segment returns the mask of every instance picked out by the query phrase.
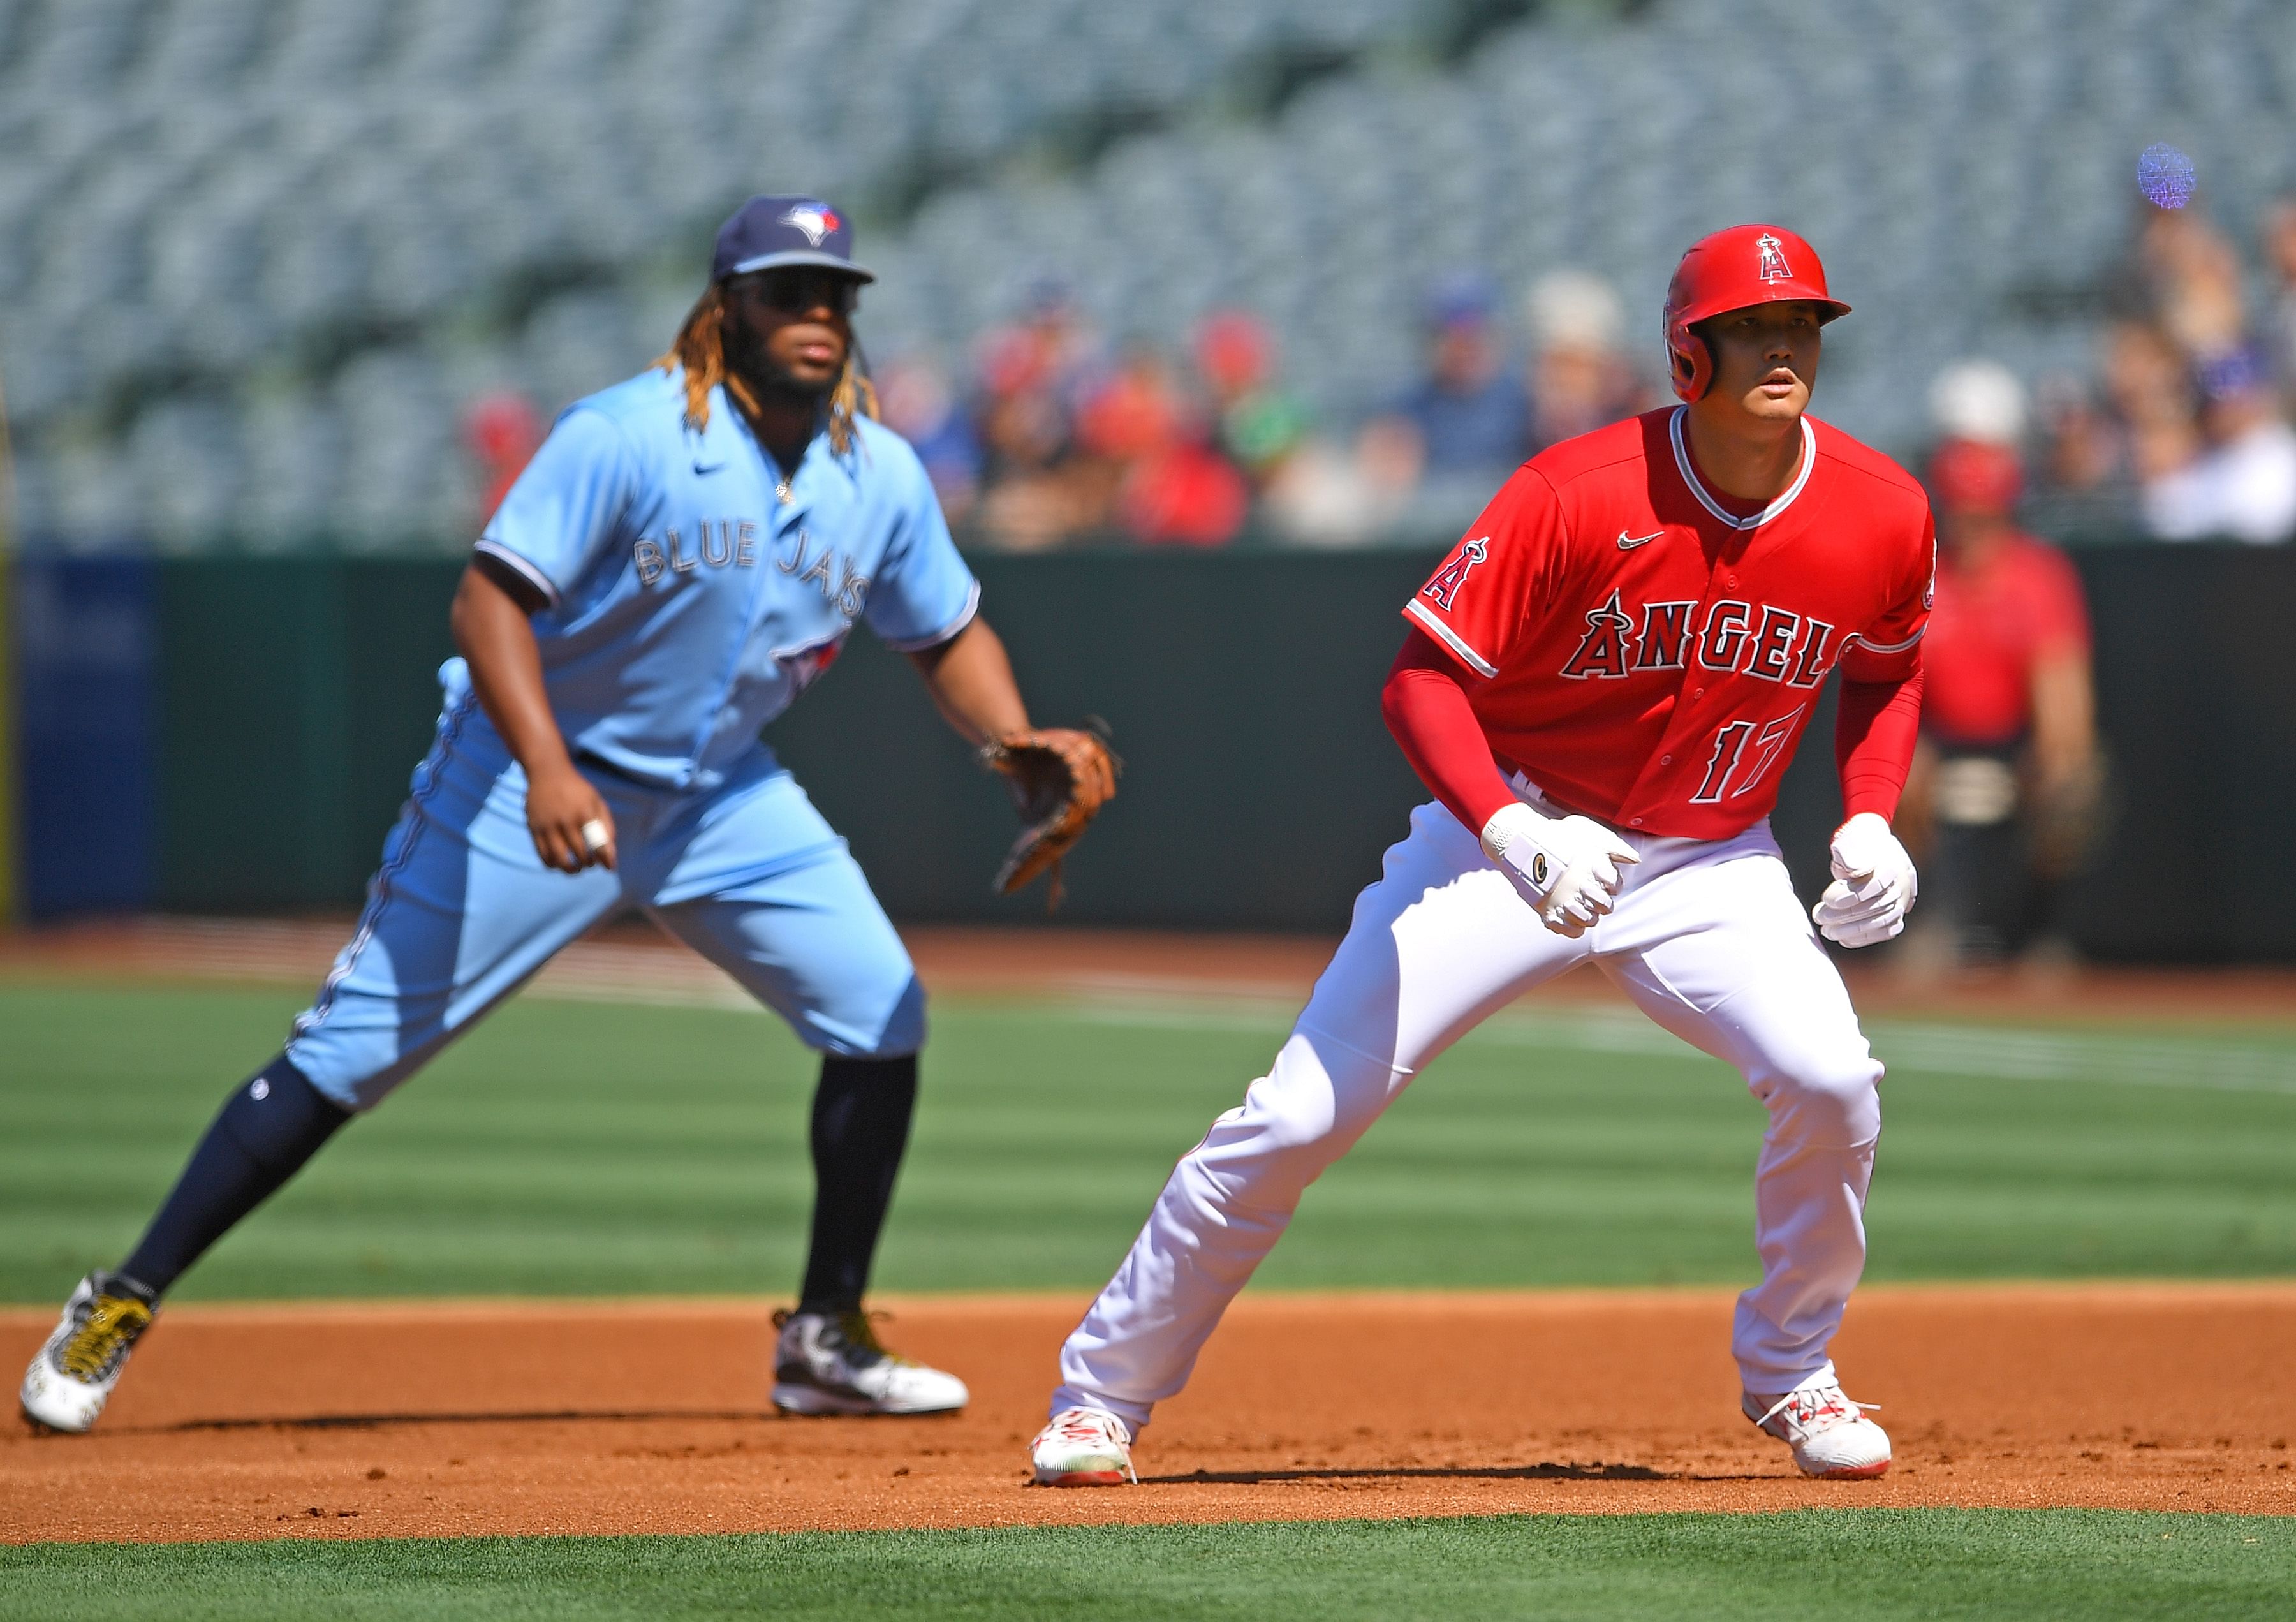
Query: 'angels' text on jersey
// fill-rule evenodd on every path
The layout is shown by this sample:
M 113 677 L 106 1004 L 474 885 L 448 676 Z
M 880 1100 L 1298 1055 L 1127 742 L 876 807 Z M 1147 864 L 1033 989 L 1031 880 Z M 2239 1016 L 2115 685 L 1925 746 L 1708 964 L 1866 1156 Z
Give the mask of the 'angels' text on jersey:
M 1821 684 L 1841 646 L 1836 627 L 1784 607 L 1726 598 L 1705 606 L 1694 600 L 1621 605 L 1622 591 L 1615 588 L 1601 605 L 1587 613 L 1585 634 L 1559 672 L 1571 679 L 1624 678 L 1637 671 L 1685 670 L 1694 661 L 1708 671 L 1732 671 L 1796 687 L 1814 688 Z

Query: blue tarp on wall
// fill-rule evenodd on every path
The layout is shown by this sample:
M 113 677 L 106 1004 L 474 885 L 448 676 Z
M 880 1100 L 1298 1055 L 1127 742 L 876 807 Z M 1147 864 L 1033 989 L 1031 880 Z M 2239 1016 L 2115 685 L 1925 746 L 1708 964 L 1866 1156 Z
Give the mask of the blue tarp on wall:
M 34 919 L 78 912 L 144 908 L 152 896 L 155 815 L 153 701 L 159 651 L 155 609 L 158 566 L 145 559 L 30 557 L 13 559 L 12 602 L 19 711 L 20 862 L 25 911 Z

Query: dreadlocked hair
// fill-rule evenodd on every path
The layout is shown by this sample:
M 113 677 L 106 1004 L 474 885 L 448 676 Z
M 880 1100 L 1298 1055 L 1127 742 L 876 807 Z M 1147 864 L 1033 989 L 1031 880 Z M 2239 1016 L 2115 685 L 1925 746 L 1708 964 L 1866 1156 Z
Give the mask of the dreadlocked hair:
M 669 349 L 653 363 L 666 373 L 683 367 L 686 404 L 685 422 L 697 433 L 708 426 L 711 389 L 721 385 L 745 412 L 756 415 L 760 405 L 749 383 L 726 365 L 723 330 L 725 306 L 719 283 L 712 283 L 688 313 Z M 847 358 L 829 400 L 828 431 L 832 450 L 840 455 L 850 452 L 853 443 L 853 423 L 857 415 L 878 421 L 881 408 L 873 382 L 858 368 L 856 349 L 849 344 Z

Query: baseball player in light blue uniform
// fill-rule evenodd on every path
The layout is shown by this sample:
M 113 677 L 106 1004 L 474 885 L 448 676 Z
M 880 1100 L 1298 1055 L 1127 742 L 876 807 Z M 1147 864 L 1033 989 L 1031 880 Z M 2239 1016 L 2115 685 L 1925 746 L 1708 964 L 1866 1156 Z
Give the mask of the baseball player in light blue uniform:
M 460 657 L 442 667 L 443 710 L 352 937 L 277 1059 L 234 1091 L 138 1247 L 117 1269 L 85 1278 L 22 1388 L 26 1412 L 57 1429 L 87 1429 L 163 1290 L 233 1224 L 285 1181 L 340 1126 L 380 1101 L 587 928 L 633 905 L 732 975 L 824 1056 L 810 1134 L 818 1191 L 806 1280 L 776 1350 L 775 1401 L 799 1413 L 933 1412 L 964 1404 L 961 1380 L 883 1351 L 860 1313 L 861 1295 L 909 1126 L 926 1001 L 906 953 L 844 844 L 758 736 L 830 665 L 857 621 L 913 659 L 952 725 L 977 743 L 1025 733 L 1026 711 L 917 455 L 871 417 L 874 401 L 852 359 L 849 315 L 869 273 L 850 260 L 850 226 L 817 199 L 764 196 L 748 202 L 720 231 L 711 284 L 661 365 L 570 407 L 485 528 L 454 608 Z

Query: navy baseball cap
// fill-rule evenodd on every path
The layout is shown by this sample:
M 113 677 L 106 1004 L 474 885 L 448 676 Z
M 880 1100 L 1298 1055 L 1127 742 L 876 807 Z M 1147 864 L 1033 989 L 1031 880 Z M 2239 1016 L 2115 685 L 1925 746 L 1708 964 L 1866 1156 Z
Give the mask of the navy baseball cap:
M 1423 321 L 1430 330 L 1440 331 L 1461 325 L 1480 325 L 1491 320 L 1498 300 L 1498 290 L 1490 278 L 1476 271 L 1459 271 L 1442 275 L 1429 287 L 1422 304 Z
M 712 273 L 713 281 L 738 274 L 790 266 L 810 266 L 843 272 L 864 283 L 875 281 L 873 273 L 851 261 L 852 226 L 849 219 L 822 200 L 803 196 L 759 195 L 750 198 L 725 222 L 717 234 Z
M 2211 405 L 2265 389 L 2270 383 L 2270 367 L 2262 352 L 2252 345 L 2243 345 L 2219 354 L 2197 367 L 2197 381 L 2204 402 Z

